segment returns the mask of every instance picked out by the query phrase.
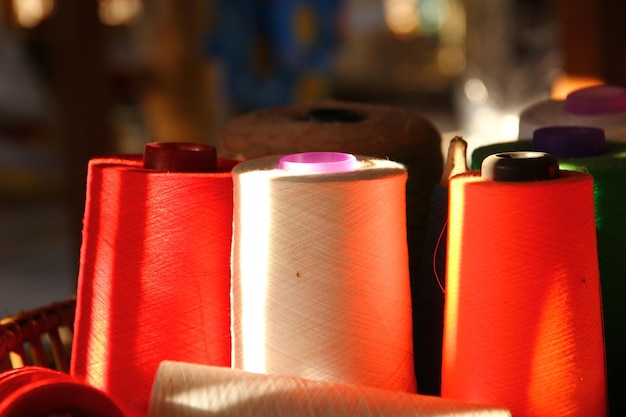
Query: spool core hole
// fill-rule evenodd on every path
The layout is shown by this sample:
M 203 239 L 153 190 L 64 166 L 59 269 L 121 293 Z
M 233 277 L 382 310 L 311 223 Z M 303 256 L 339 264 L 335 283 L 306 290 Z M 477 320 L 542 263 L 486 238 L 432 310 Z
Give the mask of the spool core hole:
M 303 120 L 306 121 L 311 121 L 321 123 L 355 123 L 364 119 L 364 116 L 352 110 L 341 108 L 317 108 L 309 111 L 304 115 Z

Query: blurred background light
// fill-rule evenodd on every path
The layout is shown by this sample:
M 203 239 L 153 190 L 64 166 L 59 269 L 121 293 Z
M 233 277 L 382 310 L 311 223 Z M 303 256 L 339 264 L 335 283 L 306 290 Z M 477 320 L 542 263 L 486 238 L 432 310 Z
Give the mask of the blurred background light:
M 32 28 L 38 25 L 52 13 L 54 8 L 54 0 L 12 0 L 12 5 L 14 13 L 14 17 L 18 25 L 24 28 Z
M 105 24 L 110 26 L 125 25 L 131 25 L 136 23 L 141 19 L 143 12 L 143 5 L 142 0 L 99 0 L 99 16 L 101 21 Z

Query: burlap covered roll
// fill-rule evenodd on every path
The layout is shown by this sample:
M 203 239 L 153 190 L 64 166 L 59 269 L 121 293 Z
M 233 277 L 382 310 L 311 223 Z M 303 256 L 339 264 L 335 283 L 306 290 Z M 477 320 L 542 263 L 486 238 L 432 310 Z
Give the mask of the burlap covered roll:
M 419 285 L 419 276 L 430 206 L 431 193 L 441 176 L 443 168 L 440 133 L 432 122 L 415 110 L 387 105 L 358 103 L 333 100 L 328 100 L 315 103 L 290 105 L 264 109 L 236 116 L 228 122 L 220 132 L 218 143 L 218 154 L 222 157 L 244 160 L 265 156 L 305 152 L 326 151 L 343 152 L 393 160 L 406 166 L 408 173 L 406 196 L 407 210 L 407 233 L 412 296 L 415 301 Z M 415 361 L 419 388 L 420 368 L 420 358 L 416 356 Z M 417 349 L 420 345 L 420 335 L 415 331 L 414 345 Z M 418 309 L 413 308 L 415 324 Z

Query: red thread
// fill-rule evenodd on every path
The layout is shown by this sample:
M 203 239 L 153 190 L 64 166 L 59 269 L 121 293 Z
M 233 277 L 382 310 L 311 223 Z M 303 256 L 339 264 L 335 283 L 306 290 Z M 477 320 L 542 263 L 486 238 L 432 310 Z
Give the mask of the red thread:
M 101 391 L 83 383 L 70 375 L 49 369 L 33 366 L 28 366 L 0 373 L 0 417 L 42 417 L 54 414 L 69 413 L 74 416 L 93 417 L 125 417 L 117 404 Z
M 230 249 L 232 230 L 232 177 L 230 172 L 236 161 L 218 160 L 218 173 L 170 173 L 143 169 L 140 156 L 92 159 L 88 168 L 87 192 L 77 296 L 77 308 L 71 367 L 71 373 L 109 394 L 119 402 L 128 416 L 142 416 L 146 414 L 154 375 L 161 361 L 175 359 L 218 366 L 230 366 Z
M 450 185 L 449 231 L 442 378 L 442 396 L 460 400 L 502 405 L 510 409 L 514 416 L 605 416 L 607 411 L 600 289 L 595 232 L 592 176 L 584 173 L 561 171 L 561 178 L 543 181 L 506 183 L 482 179 L 476 171 L 452 178 Z
M 445 288 L 441 281 L 441 277 L 439 275 L 437 268 L 438 267 L 437 262 L 437 258 L 441 243 L 444 236 L 447 238 L 446 232 L 447 232 L 448 221 L 446 220 L 438 236 L 433 255 L 431 265 L 432 265 L 433 273 L 436 279 L 436 281 L 443 294 L 445 294 Z

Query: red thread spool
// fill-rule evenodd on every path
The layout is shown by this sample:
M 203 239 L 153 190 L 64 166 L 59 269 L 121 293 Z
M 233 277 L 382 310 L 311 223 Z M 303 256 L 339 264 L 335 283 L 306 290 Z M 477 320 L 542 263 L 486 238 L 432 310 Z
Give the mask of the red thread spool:
M 492 172 L 495 179 L 484 178 L 476 171 L 453 177 L 450 182 L 449 230 L 441 396 L 466 401 L 500 405 L 509 408 L 514 416 L 605 416 L 607 412 L 604 353 L 599 276 L 596 243 L 592 177 L 584 173 L 558 170 L 557 160 L 544 164 L 546 154 L 516 152 L 489 156 L 483 163 L 483 173 Z M 518 172 L 503 182 L 500 178 L 501 168 Z M 495 159 L 497 164 L 484 168 Z M 530 164 L 532 173 L 525 172 Z M 497 166 L 504 161 L 504 168 Z
M 81 382 L 67 374 L 40 367 L 29 366 L 0 373 L 0 417 L 44 417 L 54 414 L 68 413 L 72 416 L 93 417 L 125 417 L 118 405 L 102 391 Z
M 144 159 L 137 155 L 94 159 L 89 162 L 86 203 L 77 297 L 77 313 L 70 372 L 109 394 L 119 402 L 128 416 L 142 416 L 146 414 L 154 375 L 161 361 L 174 358 L 217 366 L 230 366 L 230 249 L 232 230 L 232 177 L 230 172 L 236 161 L 215 160 L 215 150 L 202 144 L 147 144 Z M 207 172 L 216 166 L 218 172 Z

